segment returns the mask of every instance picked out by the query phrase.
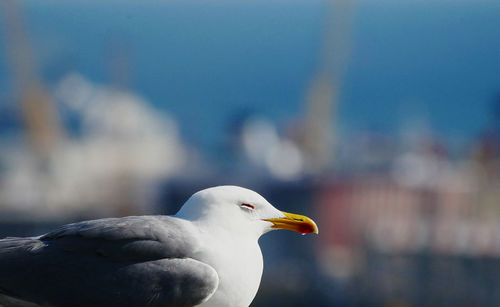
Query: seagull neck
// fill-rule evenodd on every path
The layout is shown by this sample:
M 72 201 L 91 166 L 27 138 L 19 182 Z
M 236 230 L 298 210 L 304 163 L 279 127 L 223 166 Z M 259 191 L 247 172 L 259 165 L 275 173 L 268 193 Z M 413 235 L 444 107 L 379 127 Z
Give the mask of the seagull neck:
M 241 227 L 241 225 L 229 225 L 221 223 L 215 223 L 214 221 L 201 219 L 195 222 L 200 232 L 204 234 L 210 235 L 211 237 L 218 238 L 224 240 L 229 237 L 230 239 L 237 238 L 241 239 L 246 238 L 253 240 L 258 240 L 261 234 L 250 227 Z

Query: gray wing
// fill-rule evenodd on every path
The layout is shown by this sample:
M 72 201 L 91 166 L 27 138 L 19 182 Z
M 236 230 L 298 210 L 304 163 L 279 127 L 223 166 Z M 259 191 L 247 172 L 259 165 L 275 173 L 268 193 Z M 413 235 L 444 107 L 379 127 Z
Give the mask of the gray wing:
M 87 252 L 96 253 L 113 260 L 151 260 L 165 258 L 182 258 L 191 256 L 194 249 L 196 240 L 190 234 L 179 220 L 166 216 L 132 216 L 121 218 L 111 218 L 87 221 L 70 224 L 61 227 L 40 237 L 42 241 L 57 246 L 63 250 L 83 253 Z
M 67 225 L 38 238 L 9 238 L 0 240 L 0 293 L 45 305 L 56 306 L 194 306 L 208 299 L 218 287 L 218 277 L 216 271 L 208 265 L 191 258 L 195 249 L 196 241 L 183 226 L 180 222 L 172 218 L 145 216 L 88 221 Z

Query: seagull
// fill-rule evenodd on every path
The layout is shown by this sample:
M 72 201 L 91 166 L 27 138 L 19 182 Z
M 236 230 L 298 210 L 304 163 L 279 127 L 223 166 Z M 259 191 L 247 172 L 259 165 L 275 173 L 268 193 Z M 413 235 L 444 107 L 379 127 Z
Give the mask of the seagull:
M 194 193 L 174 216 L 135 216 L 90 220 L 66 225 L 46 234 L 36 237 L 8 237 L 0 240 L 0 294 L 15 307 L 23 302 L 31 306 L 108 306 L 170 306 L 237 307 L 250 305 L 258 290 L 263 270 L 263 258 L 258 242 L 260 236 L 274 229 L 286 229 L 303 233 L 318 233 L 318 228 L 313 220 L 305 216 L 279 211 L 255 191 L 235 186 L 218 186 Z

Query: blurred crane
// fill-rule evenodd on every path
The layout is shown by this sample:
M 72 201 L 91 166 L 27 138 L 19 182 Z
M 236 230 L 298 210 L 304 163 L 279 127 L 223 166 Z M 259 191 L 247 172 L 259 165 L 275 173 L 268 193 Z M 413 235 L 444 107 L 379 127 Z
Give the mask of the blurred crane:
M 14 0 L 1 0 L 0 5 L 3 15 L 3 22 L 5 37 L 5 45 L 13 80 L 15 96 L 19 102 L 23 120 L 26 127 L 28 141 L 31 146 L 33 151 L 42 163 L 42 165 L 46 163 L 50 157 L 53 149 L 61 133 L 61 129 L 58 124 L 56 109 L 53 100 L 44 88 L 43 84 L 38 75 L 33 55 L 31 46 L 28 39 L 22 16 L 22 10 L 20 6 L 22 2 Z
M 324 27 L 325 31 L 317 71 L 313 77 L 306 95 L 306 114 L 303 140 L 302 145 L 306 155 L 307 169 L 310 173 L 317 174 L 322 173 L 332 165 L 335 149 L 335 133 L 336 116 L 339 100 L 340 81 L 348 58 L 350 31 L 351 27 L 353 0 L 328 0 Z

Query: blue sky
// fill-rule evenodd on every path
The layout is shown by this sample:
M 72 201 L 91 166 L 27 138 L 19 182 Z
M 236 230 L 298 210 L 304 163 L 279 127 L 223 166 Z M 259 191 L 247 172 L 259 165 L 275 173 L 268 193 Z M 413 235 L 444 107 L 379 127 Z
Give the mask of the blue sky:
M 228 1 L 201 1 L 91 2 L 25 1 L 28 23 L 39 66 L 50 88 L 67 72 L 78 71 L 96 83 L 109 83 L 109 61 L 114 49 L 125 46 L 130 68 L 131 88 L 145 97 L 156 107 L 167 110 L 179 120 L 183 136 L 193 143 L 207 146 L 219 142 L 233 115 L 250 110 L 273 119 L 279 125 L 300 117 L 307 87 L 317 68 L 325 6 L 323 1 Z M 490 121 L 489 107 L 500 88 L 500 4 L 492 1 L 436 1 L 424 0 L 402 1 L 365 1 L 354 2 L 349 55 L 341 84 L 341 95 L 337 125 L 345 132 L 367 129 L 377 129 L 395 134 L 410 120 L 424 120 L 439 134 L 447 138 L 470 138 L 479 133 Z M 0 39 L 0 90 L 8 92 L 9 80 L 3 54 L 6 40 Z

